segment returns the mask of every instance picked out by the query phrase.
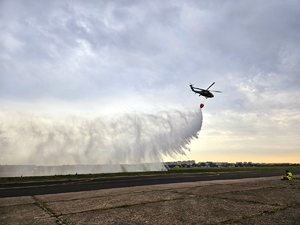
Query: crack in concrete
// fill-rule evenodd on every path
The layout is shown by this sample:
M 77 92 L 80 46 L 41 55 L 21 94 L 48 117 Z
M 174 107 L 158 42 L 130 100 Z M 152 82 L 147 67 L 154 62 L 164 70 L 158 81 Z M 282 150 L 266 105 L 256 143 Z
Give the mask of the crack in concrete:
M 68 224 L 66 220 L 59 218 L 61 214 L 58 214 L 47 205 L 46 203 L 34 196 L 31 197 L 35 200 L 36 204 L 50 215 L 50 217 L 55 217 L 56 219 L 56 223 L 59 225 L 65 224 L 66 225 Z

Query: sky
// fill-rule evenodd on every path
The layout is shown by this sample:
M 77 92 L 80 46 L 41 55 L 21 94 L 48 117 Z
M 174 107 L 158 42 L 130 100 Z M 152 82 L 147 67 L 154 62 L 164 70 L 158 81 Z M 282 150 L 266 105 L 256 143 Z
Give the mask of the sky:
M 180 130 L 180 126 L 175 122 L 199 109 L 199 104 L 204 103 L 204 107 L 198 116 L 201 120 L 197 136 L 194 129 L 183 146 L 185 153 L 163 155 L 164 161 L 195 160 L 199 162 L 283 162 L 300 163 L 300 0 L 283 1 L 275 0 L 231 1 L 165 0 L 138 1 L 132 0 L 116 1 L 34 1 L 0 0 L 0 7 L 0 152 L 5 155 L 10 151 L 21 157 L 28 158 L 26 146 L 21 144 L 31 138 L 23 136 L 25 121 L 33 126 L 50 123 L 67 123 L 65 119 L 73 116 L 83 118 L 106 118 L 113 115 L 121 120 L 125 118 L 144 118 L 164 111 L 172 123 Z M 192 93 L 188 85 L 191 83 L 200 88 L 206 88 L 214 82 L 213 90 L 221 90 L 211 99 L 206 99 Z M 16 163 L 11 157 L 3 157 L 0 163 L 5 164 Z M 18 148 L 9 146 L 16 136 L 18 139 Z M 156 119 L 152 125 L 160 125 Z M 195 123 L 194 117 L 188 122 Z M 18 164 L 28 162 L 20 160 Z M 95 156 L 91 155 L 87 160 Z

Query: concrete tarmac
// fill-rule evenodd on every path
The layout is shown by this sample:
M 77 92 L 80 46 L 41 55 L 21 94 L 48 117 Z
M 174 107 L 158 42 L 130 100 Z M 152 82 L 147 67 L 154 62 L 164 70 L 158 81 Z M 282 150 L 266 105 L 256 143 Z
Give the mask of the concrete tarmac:
M 78 192 L 29 196 L 0 198 L 0 224 L 28 224 L 32 225 L 81 224 L 87 225 L 92 224 L 205 224 L 278 224 L 282 225 L 295 224 L 300 225 L 300 175 L 296 175 L 292 181 L 281 181 L 279 176 L 264 178 L 249 178 L 238 180 L 226 180 L 204 181 L 174 184 L 166 184 L 130 187 Z

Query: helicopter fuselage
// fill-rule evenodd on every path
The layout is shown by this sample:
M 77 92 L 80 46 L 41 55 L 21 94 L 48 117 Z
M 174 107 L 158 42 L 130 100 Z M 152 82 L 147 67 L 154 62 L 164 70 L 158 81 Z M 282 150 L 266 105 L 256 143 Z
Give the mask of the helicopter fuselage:
M 196 93 L 194 94 L 199 94 L 199 96 L 203 96 L 207 98 L 213 98 L 214 96 L 210 91 L 206 90 L 195 90 L 193 86 L 191 84 L 190 86 L 191 90 L 194 92 Z
M 206 90 L 202 90 L 202 91 L 197 92 L 199 91 L 194 92 L 199 94 L 199 96 L 203 96 L 207 98 L 213 98 L 214 96 L 211 92 Z

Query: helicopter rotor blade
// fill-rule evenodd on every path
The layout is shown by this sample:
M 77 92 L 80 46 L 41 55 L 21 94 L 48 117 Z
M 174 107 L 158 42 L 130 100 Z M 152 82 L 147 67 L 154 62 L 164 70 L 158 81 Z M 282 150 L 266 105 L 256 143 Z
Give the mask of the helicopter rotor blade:
M 209 90 L 211 91 L 209 92 L 215 92 L 222 93 L 222 91 Z
M 216 83 L 214 82 L 205 90 L 207 90 Z

